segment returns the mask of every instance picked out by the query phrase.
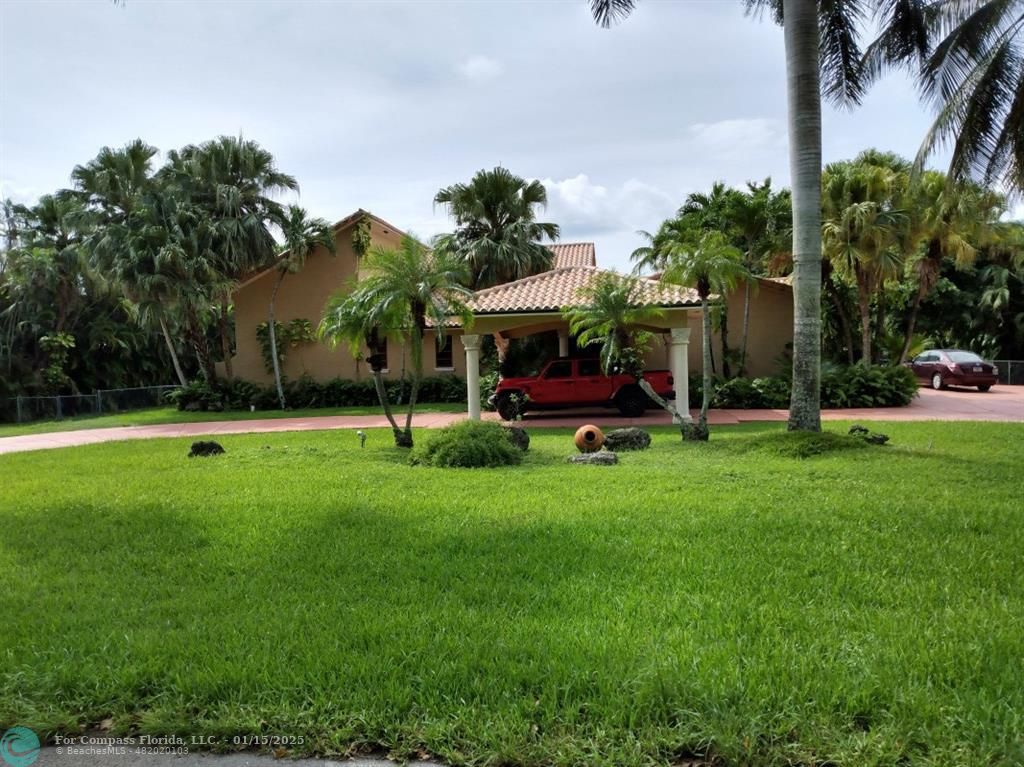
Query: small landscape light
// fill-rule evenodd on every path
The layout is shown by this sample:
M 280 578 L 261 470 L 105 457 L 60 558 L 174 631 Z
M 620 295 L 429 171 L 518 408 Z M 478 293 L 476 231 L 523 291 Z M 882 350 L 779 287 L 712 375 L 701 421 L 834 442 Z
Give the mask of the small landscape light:
M 359 437 L 361 449 L 365 447 L 366 438 L 367 436 L 365 432 L 361 430 L 357 431 L 357 436 Z

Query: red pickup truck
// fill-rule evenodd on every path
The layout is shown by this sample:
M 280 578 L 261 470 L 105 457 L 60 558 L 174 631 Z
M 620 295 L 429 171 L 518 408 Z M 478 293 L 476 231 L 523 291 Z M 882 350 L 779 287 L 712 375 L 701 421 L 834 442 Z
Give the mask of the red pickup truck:
M 537 376 L 500 379 L 493 396 L 489 400 L 504 420 L 513 420 L 524 412 L 596 405 L 616 407 L 626 417 L 638 417 L 653 403 L 638 385 L 634 376 L 625 374 L 606 375 L 602 372 L 599 360 L 595 358 L 570 359 L 561 358 L 549 361 Z M 659 395 L 666 398 L 673 398 L 674 379 L 668 370 L 645 371 L 644 378 Z

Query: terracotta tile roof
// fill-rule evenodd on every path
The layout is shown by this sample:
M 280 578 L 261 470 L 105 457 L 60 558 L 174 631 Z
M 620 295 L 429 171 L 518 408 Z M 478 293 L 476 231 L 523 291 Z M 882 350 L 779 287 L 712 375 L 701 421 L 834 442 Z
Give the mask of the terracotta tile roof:
M 476 314 L 559 311 L 564 307 L 581 305 L 586 302 L 579 294 L 580 289 L 588 285 L 596 276 L 609 271 L 590 266 L 566 266 L 476 292 L 467 303 Z M 653 304 L 666 307 L 695 305 L 700 301 L 695 291 L 641 278 L 647 300 Z
M 552 269 L 567 267 L 597 267 L 594 242 L 579 242 L 577 243 L 561 243 L 548 245 L 547 249 L 553 253 L 554 257 L 552 264 Z

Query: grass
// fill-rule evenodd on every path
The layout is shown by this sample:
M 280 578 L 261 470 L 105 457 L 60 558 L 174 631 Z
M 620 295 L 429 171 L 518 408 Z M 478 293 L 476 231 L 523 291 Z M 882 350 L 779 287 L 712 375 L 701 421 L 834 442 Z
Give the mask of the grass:
M 60 420 L 44 421 L 21 424 L 0 424 L 0 437 L 47 433 L 72 430 L 165 424 L 287 418 L 305 418 L 347 415 L 383 415 L 379 405 L 336 408 L 318 408 L 287 410 L 255 411 L 187 412 L 171 407 L 159 407 L 109 415 L 84 415 Z M 464 403 L 427 403 L 417 405 L 416 412 L 462 412 L 466 407 Z M 404 417 L 404 409 L 398 408 L 397 413 Z
M 19 722 L 50 735 L 112 719 L 113 732 L 230 736 L 261 733 L 305 737 L 300 752 L 339 756 L 381 747 L 399 758 L 427 752 L 461 765 L 669 765 L 696 754 L 729 765 L 1013 765 L 1024 763 L 1024 514 L 1020 492 L 1024 429 L 1011 424 L 873 424 L 893 438 L 891 446 L 850 449 L 846 440 L 822 440 L 811 450 L 767 424 L 715 429 L 708 445 L 680 445 L 673 429 L 657 429 L 650 451 L 624 454 L 617 467 L 569 466 L 570 431 L 536 429 L 523 464 L 512 468 L 449 470 L 409 466 L 384 431 L 373 431 L 363 451 L 349 431 L 224 436 L 225 456 L 187 460 L 188 440 L 157 440 L 0 456 L 0 729 Z

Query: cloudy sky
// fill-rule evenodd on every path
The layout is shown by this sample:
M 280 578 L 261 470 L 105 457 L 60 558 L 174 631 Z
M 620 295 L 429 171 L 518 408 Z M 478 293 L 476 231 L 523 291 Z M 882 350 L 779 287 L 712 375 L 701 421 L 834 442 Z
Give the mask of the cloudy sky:
M 362 207 L 424 238 L 451 226 L 431 202 L 436 189 L 498 164 L 546 184 L 551 201 L 545 218 L 562 225 L 563 241 L 594 240 L 601 265 L 626 267 L 639 229 L 652 230 L 693 191 L 705 190 L 718 178 L 734 185 L 768 176 L 787 184 L 783 40 L 780 28 L 744 17 L 739 0 L 645 1 L 628 21 L 606 31 L 594 25 L 585 0 L 308 2 L 259 0 L 224 2 L 129 0 L 120 8 L 107 0 L 0 0 L 0 193 L 23 202 L 67 184 L 71 167 L 91 159 L 99 148 L 140 137 L 163 150 L 225 134 L 243 134 L 272 150 L 282 169 L 299 178 L 302 206 L 332 221 Z M 825 108 L 825 161 L 847 158 L 869 145 L 913 156 L 930 120 L 909 82 L 893 75 L 874 88 L 863 106 L 851 114 Z

